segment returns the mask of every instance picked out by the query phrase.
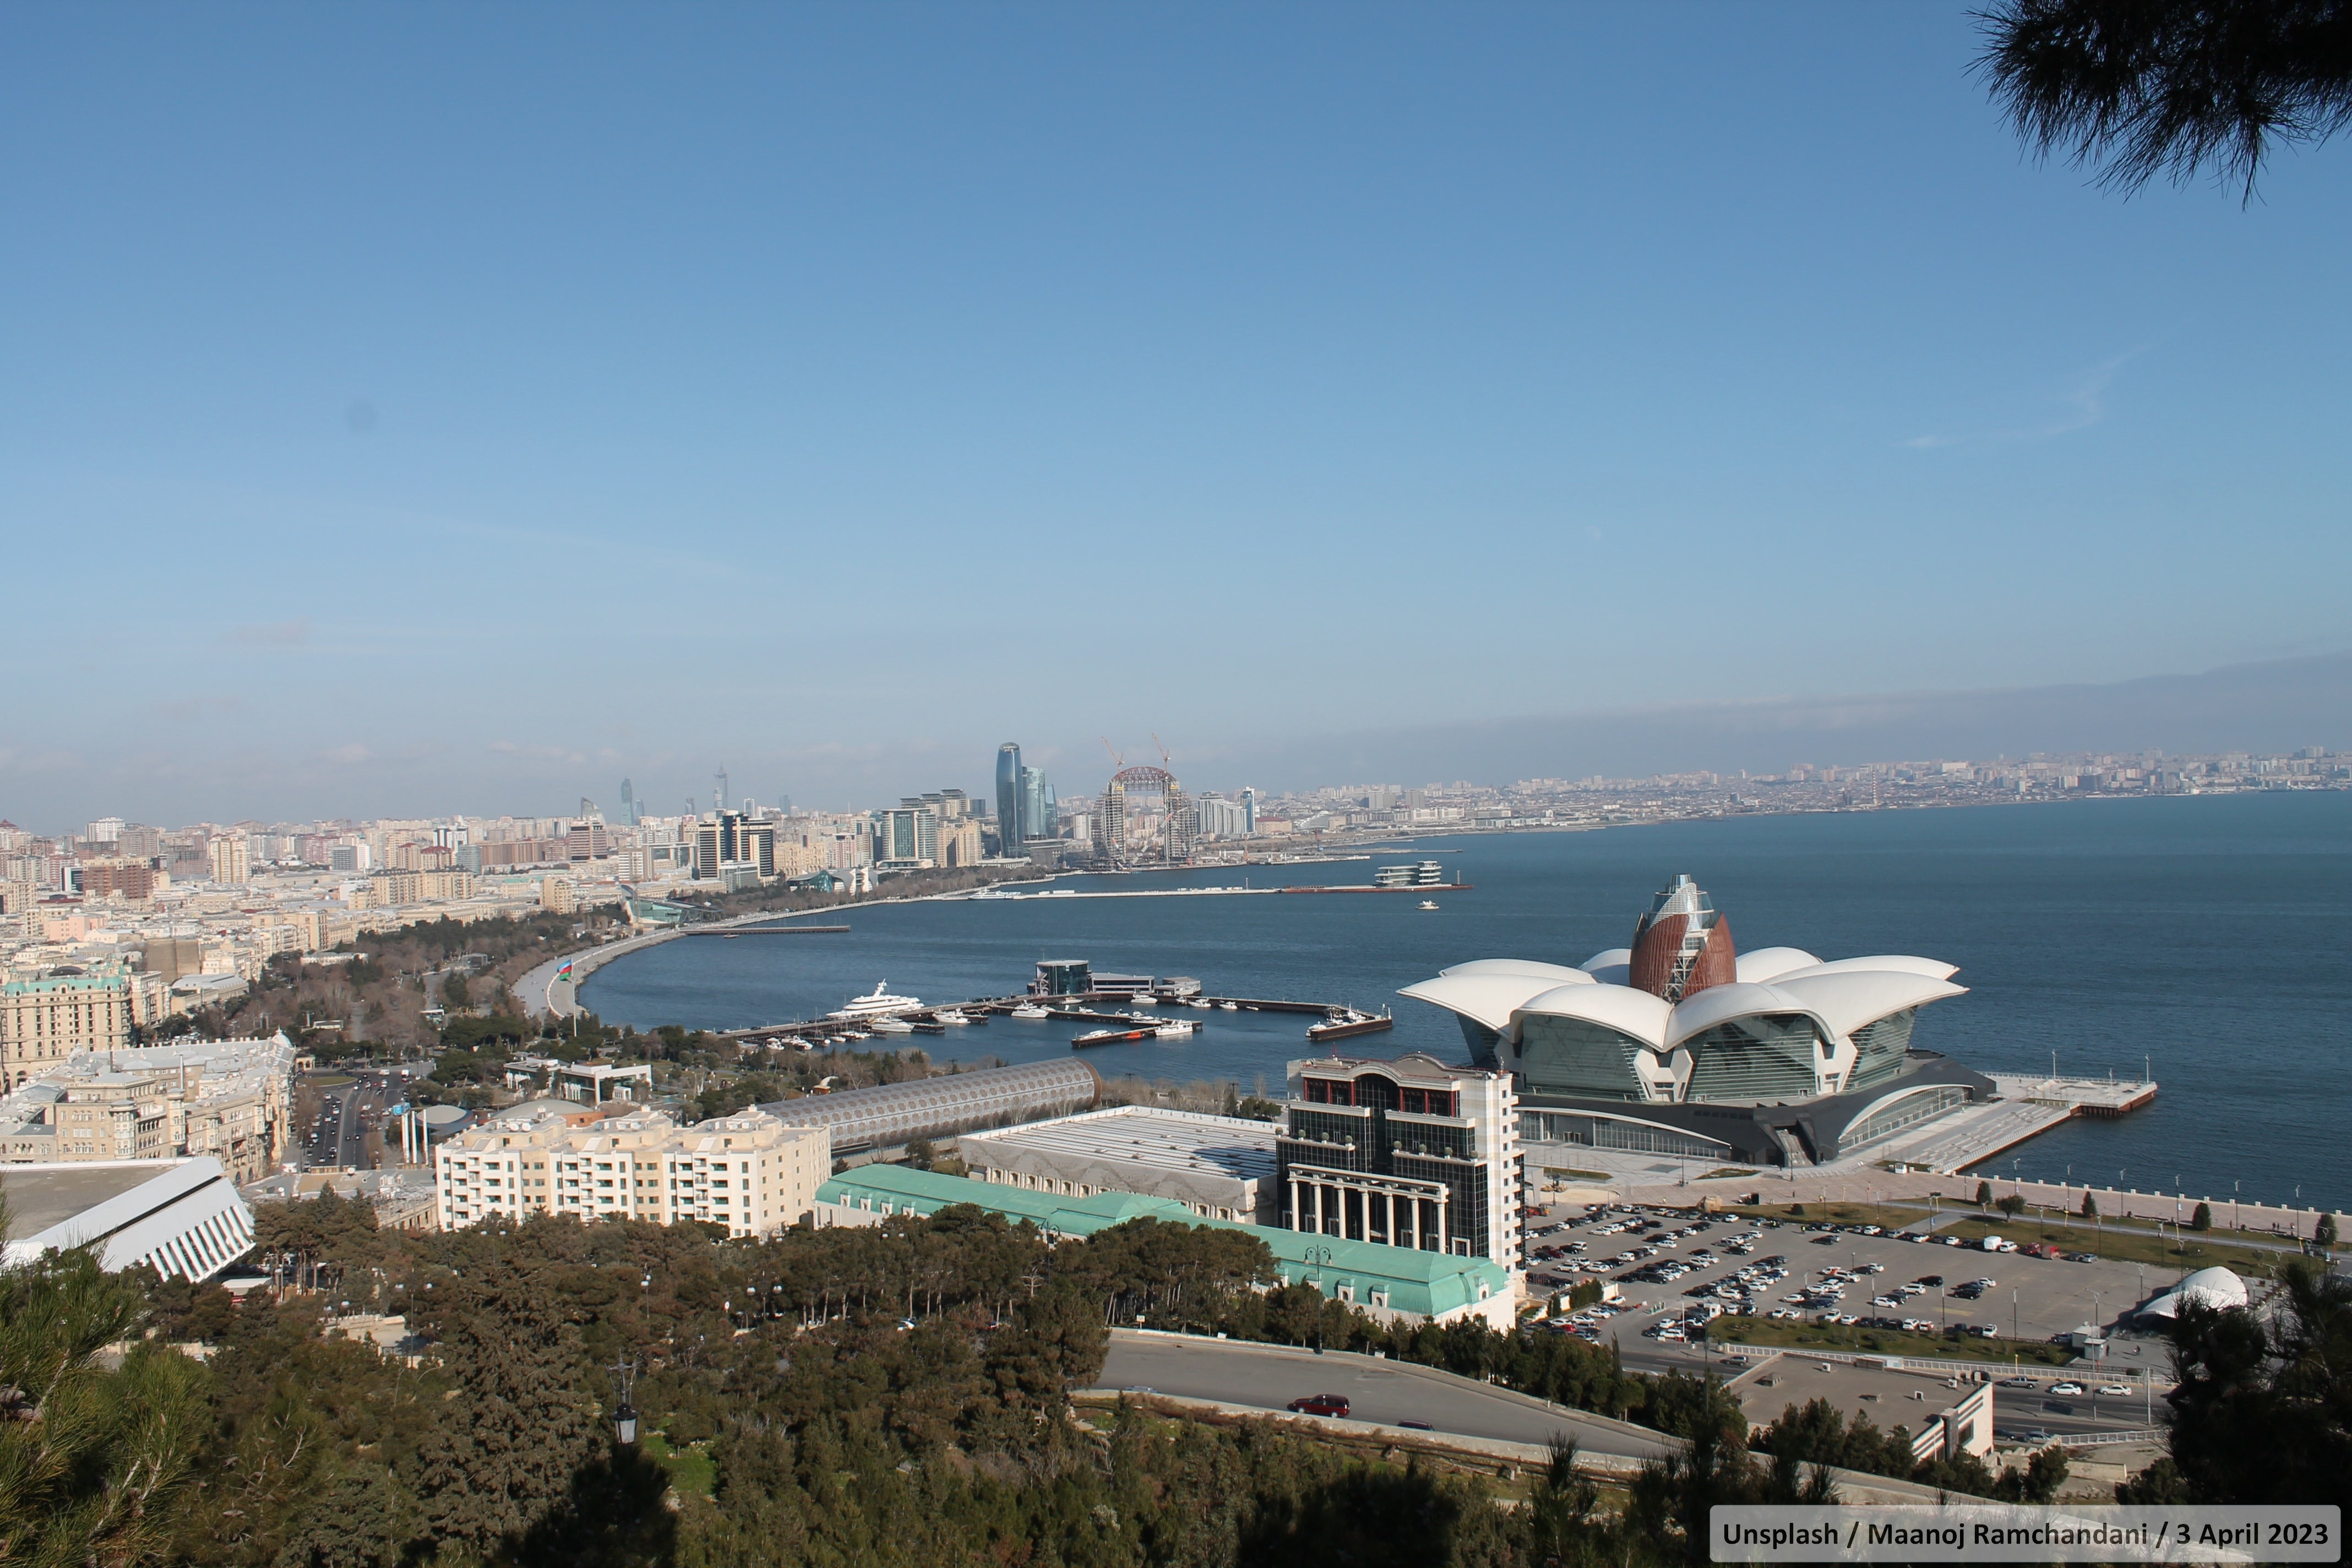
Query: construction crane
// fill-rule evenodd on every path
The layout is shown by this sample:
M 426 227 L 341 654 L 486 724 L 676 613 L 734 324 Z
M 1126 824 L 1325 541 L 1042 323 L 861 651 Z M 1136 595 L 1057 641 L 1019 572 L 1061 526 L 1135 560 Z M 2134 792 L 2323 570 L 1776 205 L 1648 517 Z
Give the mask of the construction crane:
M 1102 742 L 1114 763 L 1114 773 L 1124 771 L 1125 765 L 1122 754 L 1108 742 L 1107 737 L 1102 737 Z

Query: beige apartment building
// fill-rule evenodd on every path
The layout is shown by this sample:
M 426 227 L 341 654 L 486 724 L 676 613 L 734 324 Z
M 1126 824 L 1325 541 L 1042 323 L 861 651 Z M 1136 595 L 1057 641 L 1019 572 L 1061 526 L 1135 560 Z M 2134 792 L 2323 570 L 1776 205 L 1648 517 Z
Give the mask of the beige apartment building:
M 130 973 L 93 974 L 76 973 L 53 974 L 0 984 L 0 1091 L 16 1089 L 37 1074 L 59 1067 L 75 1052 L 117 1048 L 130 1045 L 134 1024 L 153 1021 L 141 1017 L 133 978 Z
M 731 1237 L 761 1237 L 803 1222 L 814 1214 L 816 1190 L 831 1174 L 831 1135 L 828 1128 L 787 1126 L 760 1110 L 682 1126 L 658 1111 L 635 1111 L 574 1126 L 578 1107 L 518 1108 L 446 1142 L 436 1152 L 436 1207 L 442 1228 L 455 1228 L 500 1215 L 519 1219 L 535 1213 L 635 1218 L 667 1225 L 692 1219 L 723 1225 Z
M 65 1085 L 62 1100 L 51 1109 L 51 1124 L 55 1129 L 55 1160 L 70 1162 L 161 1159 L 171 1153 L 170 1112 L 160 1080 L 144 1075 L 107 1073 Z

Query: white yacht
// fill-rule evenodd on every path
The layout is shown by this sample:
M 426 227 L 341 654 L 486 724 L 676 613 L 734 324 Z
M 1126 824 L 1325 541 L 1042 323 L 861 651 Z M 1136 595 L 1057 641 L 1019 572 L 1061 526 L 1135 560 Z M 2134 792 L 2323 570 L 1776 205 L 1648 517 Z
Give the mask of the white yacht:
M 842 1009 L 827 1014 L 830 1018 L 855 1022 L 887 1017 L 901 1012 L 919 1010 L 922 1005 L 916 996 L 889 994 L 885 981 L 878 984 L 872 993 L 853 999 Z
M 1192 1036 L 1200 1026 L 1197 1021 L 1188 1019 L 1172 1019 L 1158 1022 L 1152 1031 L 1158 1037 L 1182 1037 Z
M 875 1033 L 882 1035 L 910 1035 L 916 1032 L 914 1026 L 905 1020 L 893 1016 L 881 1016 L 872 1020 L 870 1026 Z
M 935 1020 L 941 1025 L 951 1026 L 967 1026 L 972 1021 L 962 1012 L 953 1009 L 942 1009 L 934 1014 Z
M 1017 1019 L 1031 1020 L 1044 1020 L 1050 1016 L 1048 1009 L 1032 1002 L 1021 1004 L 1011 1010 L 1010 1016 Z

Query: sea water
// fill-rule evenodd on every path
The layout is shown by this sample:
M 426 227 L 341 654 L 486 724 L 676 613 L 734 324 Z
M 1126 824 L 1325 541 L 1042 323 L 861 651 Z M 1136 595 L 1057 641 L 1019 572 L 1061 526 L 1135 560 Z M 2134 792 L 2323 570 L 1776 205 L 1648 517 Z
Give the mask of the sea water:
M 1487 956 L 1572 963 L 1629 941 L 1637 914 L 1675 872 L 1689 872 L 1709 891 L 1742 950 L 1790 944 L 1827 958 L 1910 952 L 1956 963 L 1970 994 L 1924 1008 L 1913 1041 L 1982 1070 L 2158 1079 L 2156 1104 L 2118 1121 L 2075 1121 L 2000 1158 L 2001 1173 L 2227 1197 L 2239 1183 L 2248 1202 L 2352 1205 L 2352 793 L 2270 793 L 1943 809 L 1738 817 L 1589 831 L 1438 837 L 1376 848 L 1370 862 L 1060 878 L 1050 886 L 1090 891 L 1188 886 L 1369 883 L 1373 865 L 1433 858 L 1471 889 L 1370 894 L 929 901 L 850 909 L 845 935 L 683 939 L 614 961 L 591 976 L 581 1000 L 610 1023 L 740 1028 L 819 1016 L 879 983 L 934 1003 L 1020 992 L 1039 958 L 1086 958 L 1100 972 L 1195 976 L 1209 994 L 1395 1007 L 1395 1030 L 1344 1041 L 1349 1054 L 1466 1056 L 1453 1017 L 1394 992 L 1448 965 Z M 1310 1055 L 1302 1016 L 1169 1009 L 1202 1026 L 1195 1036 L 1084 1052 L 1098 1071 L 1279 1092 L 1288 1061 Z M 1028 1061 L 1066 1057 L 1080 1026 L 1001 1019 L 908 1042 L 939 1059 Z

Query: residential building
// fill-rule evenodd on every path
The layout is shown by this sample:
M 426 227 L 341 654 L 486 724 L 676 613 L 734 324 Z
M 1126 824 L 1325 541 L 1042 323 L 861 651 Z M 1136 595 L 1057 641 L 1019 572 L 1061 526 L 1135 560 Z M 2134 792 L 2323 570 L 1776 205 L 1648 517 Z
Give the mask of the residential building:
M 230 833 L 212 837 L 209 847 L 211 879 L 216 884 L 237 885 L 248 882 L 250 874 L 249 853 L 246 838 L 242 834 Z
M 87 899 L 119 898 L 126 901 L 143 902 L 152 898 L 156 873 L 147 861 L 115 856 L 85 859 L 80 866 L 81 889 Z
M 132 975 L 127 972 L 88 973 L 70 968 L 35 978 L 9 981 L 0 986 L 0 1089 L 14 1089 L 38 1074 L 61 1066 L 78 1051 L 105 1051 L 130 1045 L 133 1026 L 141 1021 Z
M 573 885 L 568 879 L 561 878 L 544 878 L 537 884 L 540 907 L 551 913 L 565 914 L 573 913 L 576 908 Z
M 530 1101 L 449 1140 L 436 1150 L 436 1205 L 443 1229 L 498 1217 L 518 1220 L 534 1213 L 642 1219 L 667 1225 L 689 1219 L 724 1226 L 731 1237 L 765 1237 L 813 1217 L 817 1189 L 830 1175 L 832 1154 L 828 1128 L 790 1126 L 756 1109 L 682 1127 L 658 1111 L 640 1110 L 576 1125 L 577 1105 Z

